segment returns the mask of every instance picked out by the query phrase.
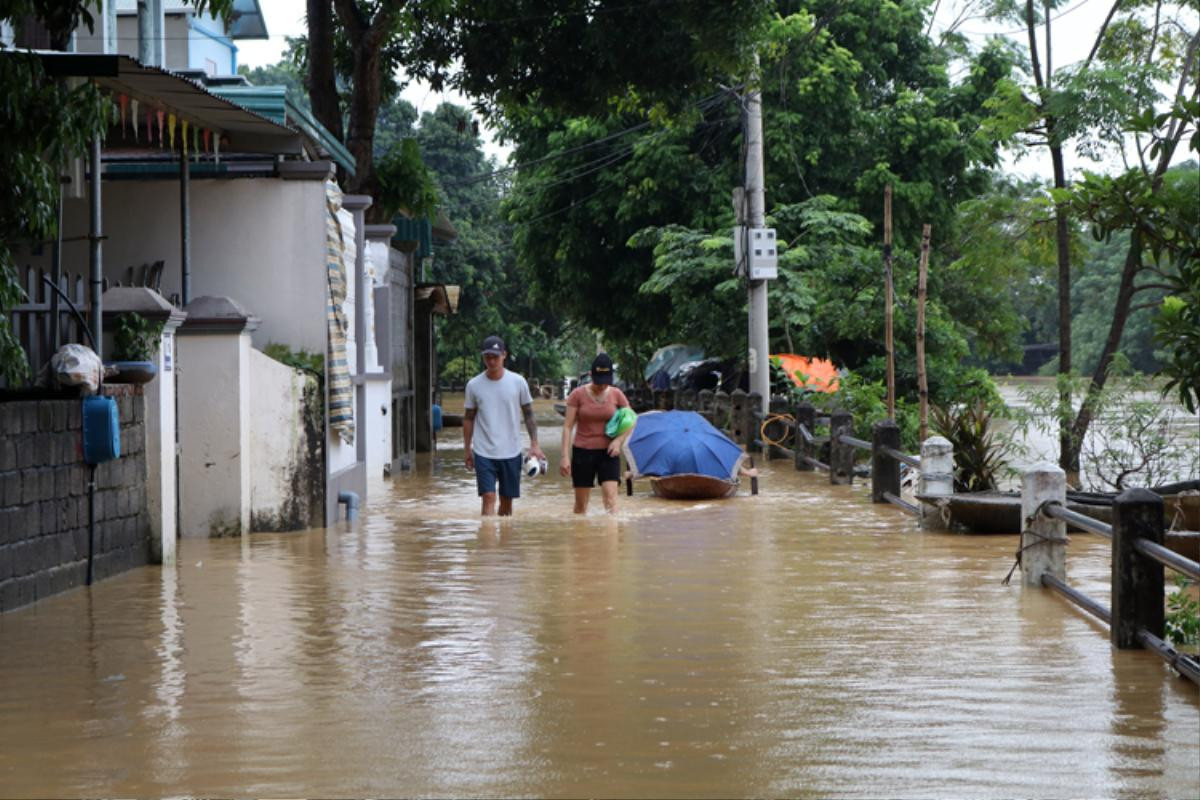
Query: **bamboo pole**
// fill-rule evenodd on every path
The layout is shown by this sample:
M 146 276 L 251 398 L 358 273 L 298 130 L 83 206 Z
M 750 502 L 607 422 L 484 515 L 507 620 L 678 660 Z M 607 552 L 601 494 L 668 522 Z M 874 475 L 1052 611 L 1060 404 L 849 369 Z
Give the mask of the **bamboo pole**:
M 930 249 L 931 225 L 927 223 L 923 227 L 919 265 L 916 334 L 916 353 L 919 395 L 919 438 L 922 443 L 928 438 L 928 393 L 925 354 L 925 314 L 927 283 L 927 271 Z
M 884 256 L 885 278 L 885 337 L 887 388 L 887 419 L 895 419 L 895 382 L 894 359 L 893 324 L 892 245 L 892 188 L 890 184 L 885 187 L 884 202 Z

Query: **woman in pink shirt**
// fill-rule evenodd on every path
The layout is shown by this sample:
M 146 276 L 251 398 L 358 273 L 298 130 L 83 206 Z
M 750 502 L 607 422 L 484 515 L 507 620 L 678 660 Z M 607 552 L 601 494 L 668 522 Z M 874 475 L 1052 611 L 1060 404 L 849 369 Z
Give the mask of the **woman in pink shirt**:
M 629 431 L 615 438 L 609 438 L 605 433 L 605 426 L 618 408 L 629 406 L 629 402 L 621 390 L 613 386 L 613 362 L 607 353 L 598 353 L 591 366 L 591 382 L 572 391 L 567 398 L 562 444 L 561 474 L 572 478 L 574 490 L 574 512 L 581 515 L 587 511 L 591 488 L 597 480 L 601 486 L 604 505 L 608 513 L 615 513 L 620 475 L 620 448 Z M 570 440 L 574 429 L 574 447 Z

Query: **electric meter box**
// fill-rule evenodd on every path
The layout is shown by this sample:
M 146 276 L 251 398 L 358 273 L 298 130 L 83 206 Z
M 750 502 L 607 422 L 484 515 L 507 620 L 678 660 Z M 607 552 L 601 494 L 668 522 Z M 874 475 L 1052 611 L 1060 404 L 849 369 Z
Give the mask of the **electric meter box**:
M 120 432 L 117 405 L 114 398 L 101 396 L 90 396 L 83 399 L 82 420 L 83 453 L 85 464 L 96 465 L 120 457 Z
M 749 280 L 777 279 L 777 266 L 778 260 L 776 240 L 776 230 L 772 228 L 745 228 L 737 225 L 734 229 L 734 246 L 735 262 L 741 271 L 743 267 L 747 269 Z M 749 258 L 743 261 L 743 247 L 748 245 Z

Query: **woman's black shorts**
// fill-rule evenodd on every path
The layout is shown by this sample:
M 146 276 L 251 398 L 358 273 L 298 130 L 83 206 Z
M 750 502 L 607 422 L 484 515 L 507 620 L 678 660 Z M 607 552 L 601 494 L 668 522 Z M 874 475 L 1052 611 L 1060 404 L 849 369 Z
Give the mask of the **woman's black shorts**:
M 571 463 L 572 477 L 572 483 L 575 488 L 591 488 L 596 482 L 615 481 L 620 481 L 620 456 L 609 456 L 606 448 L 598 449 L 588 449 L 577 447 L 572 447 Z

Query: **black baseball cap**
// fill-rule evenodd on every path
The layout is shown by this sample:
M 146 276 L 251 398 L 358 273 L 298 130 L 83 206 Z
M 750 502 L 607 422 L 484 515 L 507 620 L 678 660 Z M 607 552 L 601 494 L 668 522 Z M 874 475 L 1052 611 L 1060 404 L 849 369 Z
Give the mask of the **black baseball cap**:
M 484 339 L 482 344 L 481 351 L 482 354 L 501 354 L 506 352 L 506 348 L 505 344 L 501 338 L 493 335 Z
M 593 382 L 597 384 L 613 384 L 613 363 L 611 357 L 606 353 L 598 353 L 592 363 L 590 372 Z

